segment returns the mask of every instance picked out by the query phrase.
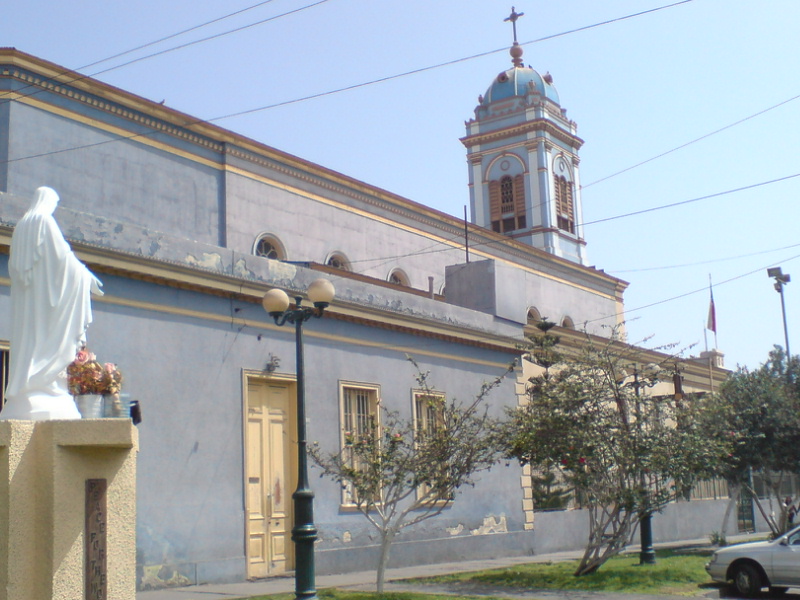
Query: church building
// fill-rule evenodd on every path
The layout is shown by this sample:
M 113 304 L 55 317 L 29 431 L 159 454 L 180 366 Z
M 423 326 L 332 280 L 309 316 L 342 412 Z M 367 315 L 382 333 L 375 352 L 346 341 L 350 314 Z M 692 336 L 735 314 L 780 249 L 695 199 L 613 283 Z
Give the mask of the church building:
M 323 317 L 305 324 L 305 387 L 308 439 L 331 451 L 342 446 L 346 429 L 363 419 L 380 419 L 380 405 L 411 418 L 423 396 L 407 357 L 413 357 L 442 396 L 467 400 L 521 355 L 518 346 L 545 316 L 568 344 L 624 326 L 624 282 L 588 265 L 582 223 L 577 125 L 567 117 L 551 77 L 522 64 L 522 49 L 515 41 L 510 60 L 481 97 L 462 140 L 466 150 L 471 214 L 469 223 L 254 140 L 12 48 L 0 48 L 0 363 L 8 369 L 10 318 L 8 259 L 11 235 L 39 186 L 55 188 L 61 199 L 55 217 L 76 254 L 103 283 L 105 295 L 94 300 L 88 345 L 101 361 L 118 363 L 124 377 L 122 392 L 139 401 L 143 412 L 137 475 L 137 578 L 140 589 L 281 575 L 293 569 L 291 494 L 297 481 L 296 402 L 298 383 L 293 328 L 276 325 L 260 304 L 272 287 L 303 298 L 310 283 L 323 276 L 334 284 L 337 294 Z M 538 553 L 582 546 L 586 522 L 581 510 L 538 513 L 532 503 L 530 470 L 511 463 L 482 474 L 475 487 L 461 491 L 443 513 L 401 534 L 392 553 L 391 566 Z M 318 573 L 360 571 L 376 562 L 377 536 L 340 486 L 312 471 Z M 705 536 L 709 515 L 721 515 L 725 502 L 712 499 L 678 504 L 653 521 L 656 540 Z M 489 396 L 491 414 L 498 416 L 523 399 L 528 365 L 509 376 Z M 725 371 L 688 361 L 682 366 L 686 391 L 708 391 Z M 658 362 L 666 357 L 641 349 L 643 362 Z

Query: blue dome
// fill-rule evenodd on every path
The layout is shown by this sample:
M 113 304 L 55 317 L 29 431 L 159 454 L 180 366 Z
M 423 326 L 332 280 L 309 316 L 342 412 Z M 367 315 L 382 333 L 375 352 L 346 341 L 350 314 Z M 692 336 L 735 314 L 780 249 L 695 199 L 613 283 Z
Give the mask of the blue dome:
M 531 83 L 539 94 L 560 105 L 558 93 L 552 83 L 552 79 L 548 74 L 543 77 L 531 67 L 517 66 L 500 73 L 488 89 L 481 105 L 486 106 L 490 103 L 515 96 L 525 96 L 529 91 Z

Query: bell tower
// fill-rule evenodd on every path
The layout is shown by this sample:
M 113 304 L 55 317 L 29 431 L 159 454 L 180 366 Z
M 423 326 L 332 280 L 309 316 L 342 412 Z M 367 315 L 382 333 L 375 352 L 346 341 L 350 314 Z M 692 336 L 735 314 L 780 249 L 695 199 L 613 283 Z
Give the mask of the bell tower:
M 577 124 L 567 118 L 550 74 L 541 75 L 522 61 L 523 51 L 516 38 L 516 21 L 524 13 L 516 13 L 514 7 L 506 21 L 512 22 L 514 39 L 510 52 L 513 67 L 498 74 L 484 95 L 479 96 L 474 118 L 466 123 L 467 135 L 461 140 L 467 149 L 472 222 L 574 262 L 585 264 L 585 242 L 583 238 L 578 151 L 584 142 L 576 135 Z

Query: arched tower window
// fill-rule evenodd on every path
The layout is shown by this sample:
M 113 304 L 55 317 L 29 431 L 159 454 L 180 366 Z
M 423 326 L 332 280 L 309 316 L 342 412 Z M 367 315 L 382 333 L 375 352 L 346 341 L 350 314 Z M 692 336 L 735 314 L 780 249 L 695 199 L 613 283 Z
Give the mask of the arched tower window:
M 535 307 L 531 307 L 528 311 L 527 316 L 527 325 L 535 325 L 542 321 L 541 313 Z
M 557 224 L 559 229 L 575 234 L 575 228 L 574 187 L 572 182 L 567 181 L 565 177 L 561 176 L 556 176 L 555 181 L 555 197 Z
M 275 237 L 271 235 L 260 235 L 256 242 L 253 251 L 255 255 L 276 260 L 285 260 L 286 254 L 280 241 Z
M 339 253 L 332 253 L 326 261 L 326 265 L 334 268 L 346 271 L 350 271 L 351 269 L 349 261 L 343 254 Z
M 569 329 L 573 329 L 574 331 L 575 327 L 574 322 L 572 318 L 568 316 L 565 316 L 562 320 L 561 326 L 564 328 Z
M 505 175 L 498 180 L 489 181 L 490 213 L 491 224 L 494 232 L 507 233 L 527 227 L 525 209 L 525 201 L 524 178 L 523 174 L 518 174 L 514 176 Z
M 394 269 L 389 276 L 388 281 L 393 284 L 406 287 L 410 287 L 409 278 L 403 270 L 399 269 Z

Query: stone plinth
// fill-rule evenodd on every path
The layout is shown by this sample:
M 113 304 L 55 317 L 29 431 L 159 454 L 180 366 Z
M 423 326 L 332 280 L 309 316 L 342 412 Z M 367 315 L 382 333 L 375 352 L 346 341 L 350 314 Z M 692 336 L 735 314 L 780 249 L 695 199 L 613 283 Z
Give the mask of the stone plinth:
M 138 433 L 129 419 L 90 419 L 55 421 L 0 421 L 0 600 L 135 600 L 135 516 L 136 455 L 138 450 Z M 107 566 L 94 570 L 95 595 L 87 595 L 86 584 L 88 556 L 103 557 Z M 98 480 L 106 486 L 105 499 L 89 508 L 87 480 Z M 94 553 L 86 553 L 91 541 L 86 538 L 87 527 L 93 532 L 104 531 L 104 539 L 94 543 Z M 91 525 L 87 523 L 87 514 L 92 518 Z

